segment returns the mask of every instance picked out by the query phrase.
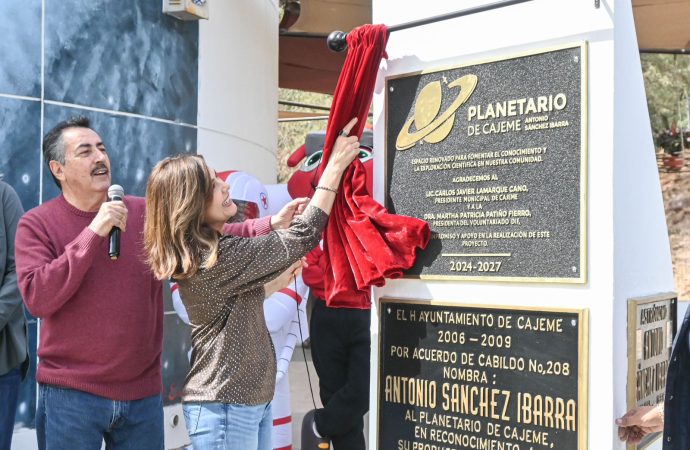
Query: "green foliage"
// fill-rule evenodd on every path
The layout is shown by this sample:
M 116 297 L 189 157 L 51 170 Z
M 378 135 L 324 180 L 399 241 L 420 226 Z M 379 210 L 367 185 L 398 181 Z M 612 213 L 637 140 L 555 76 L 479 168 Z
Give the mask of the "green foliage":
M 676 155 L 680 155 L 683 151 L 683 147 L 681 137 L 679 132 L 677 128 L 673 127 L 670 129 L 664 130 L 656 136 L 655 140 L 657 147 L 661 147 L 666 154 Z
M 654 136 L 658 136 L 675 125 L 682 130 L 688 128 L 688 109 L 690 105 L 688 101 L 688 94 L 690 94 L 690 56 L 685 55 L 641 54 L 641 60 L 651 124 Z
M 287 159 L 293 151 L 304 143 L 306 135 L 311 131 L 326 130 L 327 120 L 312 120 L 310 121 L 280 122 L 278 126 L 278 152 L 277 156 L 278 162 L 278 183 L 285 183 L 296 169 L 287 167 L 286 163 Z M 330 108 L 332 100 L 331 95 L 295 90 L 279 89 L 279 100 L 318 106 L 322 106 Z M 291 111 L 314 112 L 303 108 L 280 105 L 279 110 Z M 319 111 L 314 115 L 328 115 L 328 111 Z

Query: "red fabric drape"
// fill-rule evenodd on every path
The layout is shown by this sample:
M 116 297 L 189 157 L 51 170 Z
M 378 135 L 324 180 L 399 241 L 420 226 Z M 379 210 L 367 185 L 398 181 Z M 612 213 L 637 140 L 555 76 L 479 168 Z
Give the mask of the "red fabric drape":
M 362 308 L 370 305 L 369 287 L 385 285 L 385 278 L 397 278 L 414 263 L 416 248 L 425 248 L 430 238 L 430 230 L 427 222 L 414 218 L 390 214 L 366 192 L 366 173 L 361 163 L 356 159 L 344 174 L 324 235 L 325 283 L 325 298 L 329 306 Z M 338 133 L 354 116 L 359 120 L 351 133 L 361 137 L 371 103 L 380 60 L 385 56 L 385 47 L 387 40 L 387 27 L 383 25 L 366 25 L 350 31 L 347 37 L 348 53 L 334 93 L 325 140 L 323 162 L 327 162 Z

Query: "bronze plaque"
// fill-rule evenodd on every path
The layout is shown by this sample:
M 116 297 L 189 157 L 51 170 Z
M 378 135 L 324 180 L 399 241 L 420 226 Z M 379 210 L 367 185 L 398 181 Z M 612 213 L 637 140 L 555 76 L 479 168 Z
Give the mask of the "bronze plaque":
M 378 399 L 378 449 L 424 450 L 481 449 L 582 450 L 587 448 L 587 408 L 588 310 L 579 310 L 453 305 L 395 299 L 380 299 Z
M 434 232 L 428 248 L 419 253 L 415 265 L 406 276 L 434 279 L 454 278 L 480 280 L 581 283 L 586 282 L 586 57 L 586 44 L 541 51 L 468 65 L 401 75 L 386 79 L 386 205 L 393 212 L 426 220 Z
M 677 293 L 665 293 L 657 295 L 628 299 L 628 356 L 627 405 L 629 409 L 640 406 L 655 405 L 664 401 L 666 378 L 669 360 L 676 331 L 677 315 Z M 660 437 L 662 433 L 655 433 L 646 436 L 637 446 L 628 446 L 629 450 L 646 448 Z

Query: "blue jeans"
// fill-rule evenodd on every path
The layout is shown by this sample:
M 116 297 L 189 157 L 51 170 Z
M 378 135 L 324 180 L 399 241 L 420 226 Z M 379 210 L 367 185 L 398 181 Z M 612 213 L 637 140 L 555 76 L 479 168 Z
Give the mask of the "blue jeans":
M 121 450 L 164 450 L 164 442 L 162 396 L 158 395 L 131 401 L 116 401 L 77 390 L 42 384 L 39 387 L 39 398 L 36 419 L 36 428 L 39 450 L 100 450 L 103 440 L 106 444 L 106 449 Z
M 183 403 L 183 410 L 187 428 L 194 450 L 272 450 L 272 419 L 271 406 L 270 402 L 254 406 L 219 403 Z
M 11 443 L 14 425 L 16 408 L 18 399 L 18 394 L 21 381 L 21 373 L 19 368 L 14 368 L 4 375 L 0 375 L 0 450 L 10 450 Z

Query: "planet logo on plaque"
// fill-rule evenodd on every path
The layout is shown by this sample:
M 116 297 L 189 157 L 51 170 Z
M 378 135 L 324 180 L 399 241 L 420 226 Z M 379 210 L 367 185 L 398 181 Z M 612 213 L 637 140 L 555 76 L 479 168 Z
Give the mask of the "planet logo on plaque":
M 434 81 L 427 84 L 421 91 L 415 103 L 412 117 L 406 121 L 397 137 L 396 144 L 396 150 L 407 150 L 423 139 L 430 143 L 438 143 L 447 137 L 454 125 L 455 113 L 469 98 L 476 88 L 478 79 L 476 75 L 469 74 L 456 79 L 448 84 L 447 88 L 459 88 L 459 93 L 451 105 L 444 111 L 440 113 L 443 91 L 441 81 Z M 414 123 L 416 131 L 409 131 Z

